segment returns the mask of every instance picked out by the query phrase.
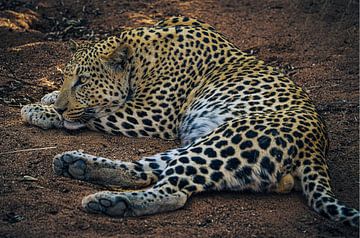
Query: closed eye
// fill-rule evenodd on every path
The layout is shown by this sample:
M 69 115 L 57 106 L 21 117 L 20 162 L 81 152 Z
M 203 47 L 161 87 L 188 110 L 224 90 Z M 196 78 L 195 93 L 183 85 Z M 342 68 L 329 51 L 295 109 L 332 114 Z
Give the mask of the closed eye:
M 77 87 L 82 85 L 86 83 L 89 78 L 88 76 L 83 75 L 79 75 L 74 85 L 73 86 L 73 87 Z

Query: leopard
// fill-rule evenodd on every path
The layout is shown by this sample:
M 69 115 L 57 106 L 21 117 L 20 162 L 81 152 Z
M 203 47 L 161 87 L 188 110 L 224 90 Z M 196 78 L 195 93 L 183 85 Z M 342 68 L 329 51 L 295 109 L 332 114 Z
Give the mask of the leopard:
M 63 83 L 60 89 L 44 96 L 39 103 L 26 104 L 21 110 L 22 121 L 44 129 L 56 128 L 70 130 L 88 129 L 117 136 L 138 137 L 155 137 L 167 140 L 180 140 L 179 147 L 133 161 L 114 160 L 86 153 L 81 150 L 69 151 L 56 155 L 53 159 L 53 172 L 58 175 L 105 186 L 113 186 L 131 190 L 107 190 L 88 195 L 81 200 L 84 211 L 116 217 L 141 216 L 173 211 L 184 207 L 190 196 L 206 191 L 250 191 L 256 193 L 274 193 L 285 194 L 295 190 L 302 191 L 309 207 L 328 219 L 359 228 L 359 210 L 347 206 L 336 198 L 331 188 L 328 166 L 326 160 L 329 142 L 325 123 L 307 93 L 277 67 L 269 65 L 252 54 L 242 51 L 212 26 L 196 19 L 181 16 L 168 18 L 150 26 L 129 29 L 102 40 L 78 43 L 74 41 L 70 42 L 73 54 L 63 70 Z

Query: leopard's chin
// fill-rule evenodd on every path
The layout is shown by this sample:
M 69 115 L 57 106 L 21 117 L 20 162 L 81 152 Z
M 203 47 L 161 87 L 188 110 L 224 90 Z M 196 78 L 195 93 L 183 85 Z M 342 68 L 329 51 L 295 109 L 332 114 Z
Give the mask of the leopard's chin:
M 80 122 L 76 122 L 70 121 L 65 120 L 64 123 L 64 127 L 67 129 L 72 130 L 76 130 L 86 127 L 86 125 Z

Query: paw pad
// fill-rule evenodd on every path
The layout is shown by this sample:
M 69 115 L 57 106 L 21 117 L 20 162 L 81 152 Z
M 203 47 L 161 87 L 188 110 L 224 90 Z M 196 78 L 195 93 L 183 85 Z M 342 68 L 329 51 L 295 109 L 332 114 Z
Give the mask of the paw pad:
M 85 210 L 91 213 L 102 213 L 106 214 L 110 216 L 122 216 L 127 215 L 128 209 L 130 202 L 126 197 L 122 195 L 109 192 L 100 192 L 84 197 L 84 198 L 82 202 L 82 206 L 83 206 Z
M 110 201 L 106 199 L 100 199 L 99 201 L 102 206 L 106 207 L 110 207 L 112 205 L 111 201 Z
M 71 177 L 77 179 L 84 180 L 86 176 L 86 170 L 87 166 L 85 161 L 84 160 L 82 153 L 77 151 L 71 151 L 73 152 L 68 152 L 61 154 L 55 156 L 53 160 L 53 168 L 54 172 L 58 175 L 61 175 L 67 177 Z

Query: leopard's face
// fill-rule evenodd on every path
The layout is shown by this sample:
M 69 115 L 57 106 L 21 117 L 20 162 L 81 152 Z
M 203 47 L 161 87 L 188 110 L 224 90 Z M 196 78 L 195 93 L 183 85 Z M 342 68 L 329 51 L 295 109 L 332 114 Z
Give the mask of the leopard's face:
M 80 123 L 84 124 L 92 118 L 97 118 L 107 114 L 115 110 L 125 102 L 129 90 L 128 79 L 129 74 L 127 68 L 128 53 L 126 48 L 119 46 L 113 37 L 95 44 L 88 44 L 82 47 L 79 47 L 67 64 L 63 72 L 64 81 L 60 91 L 60 95 L 55 103 L 55 107 L 64 120 L 70 123 Z

